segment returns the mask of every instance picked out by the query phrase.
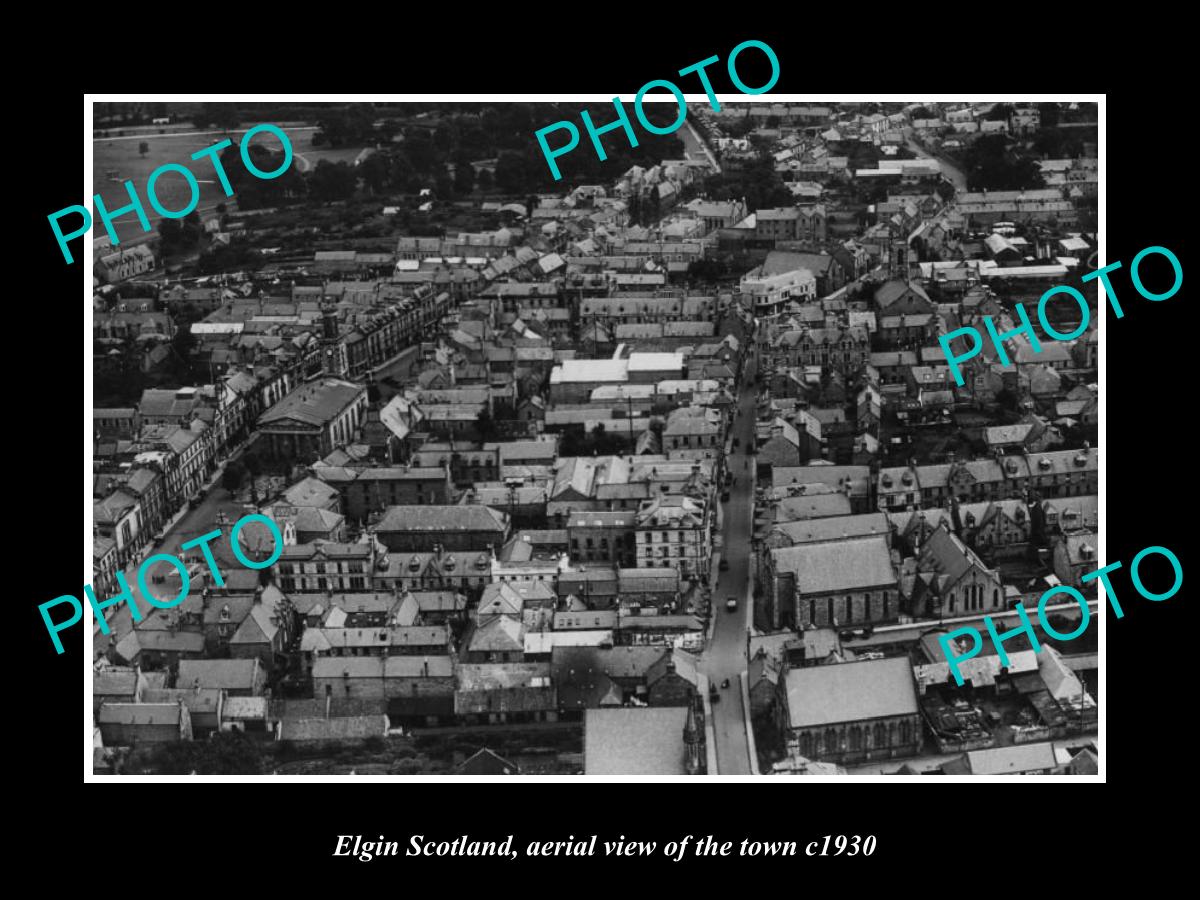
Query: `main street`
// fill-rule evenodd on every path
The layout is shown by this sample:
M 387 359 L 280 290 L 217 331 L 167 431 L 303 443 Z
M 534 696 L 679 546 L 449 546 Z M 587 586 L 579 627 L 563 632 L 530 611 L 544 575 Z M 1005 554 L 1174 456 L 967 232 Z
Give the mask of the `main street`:
M 941 155 L 931 153 L 915 141 L 912 135 L 913 129 L 905 128 L 903 132 L 908 149 L 919 157 L 933 160 L 937 162 L 944 176 L 954 187 L 956 192 L 960 193 L 967 191 L 968 185 L 965 172 L 946 157 Z
M 703 656 L 702 665 L 711 683 L 717 686 L 720 700 L 712 706 L 718 768 L 720 775 L 752 774 L 747 736 L 746 718 L 738 677 L 747 669 L 747 636 L 752 620 L 752 606 L 750 546 L 753 510 L 753 480 L 751 470 L 755 458 L 747 452 L 753 445 L 758 391 L 755 382 L 757 354 L 753 336 L 747 336 L 750 342 L 739 390 L 737 409 L 731 432 L 739 444 L 728 458 L 729 471 L 736 479 L 724 508 L 723 559 L 728 562 L 728 569 L 720 572 L 712 599 L 712 614 L 716 619 L 713 636 Z M 732 613 L 725 608 L 729 597 L 737 598 L 738 608 Z M 729 679 L 730 688 L 719 688 L 724 679 Z
M 686 159 L 705 159 L 716 173 L 721 173 L 721 167 L 719 162 L 705 143 L 701 135 L 690 120 L 685 119 L 685 125 L 676 133 L 684 145 Z
M 235 562 L 228 545 L 229 529 L 246 511 L 218 481 L 206 494 L 197 509 L 187 511 L 147 556 L 162 553 L 182 557 L 181 545 L 220 526 L 222 537 L 209 543 L 222 574 L 226 575 L 235 568 L 245 568 Z M 110 635 L 103 635 L 97 622 L 93 620 L 93 659 L 97 660 L 105 655 L 111 643 L 117 643 L 132 631 L 134 626 L 128 603 L 122 602 L 107 610 Z M 161 613 L 145 599 L 137 583 L 137 573 L 144 558 L 140 553 L 129 561 L 123 571 L 145 623 Z M 147 581 L 156 599 L 169 600 L 178 592 L 179 582 L 178 578 L 168 577 L 164 583 L 155 585 L 152 580 L 154 574 L 166 575 L 175 569 L 167 562 L 157 562 L 147 573 Z M 189 594 L 199 591 L 208 580 L 208 566 L 201 564 L 201 575 L 191 579 Z M 80 598 L 85 606 L 85 617 L 92 615 L 85 594 Z M 189 556 L 201 553 L 197 546 L 186 552 Z M 219 514 L 224 514 L 224 524 L 217 525 Z M 97 593 L 97 603 L 108 599 Z

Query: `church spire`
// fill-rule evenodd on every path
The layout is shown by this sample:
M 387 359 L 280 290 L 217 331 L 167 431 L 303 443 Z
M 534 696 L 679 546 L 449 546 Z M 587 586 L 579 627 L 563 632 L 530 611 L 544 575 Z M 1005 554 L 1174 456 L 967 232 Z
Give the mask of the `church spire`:
M 703 766 L 701 755 L 701 736 L 696 722 L 695 703 L 689 703 L 683 735 L 686 751 L 686 773 L 690 775 L 696 775 L 701 773 Z

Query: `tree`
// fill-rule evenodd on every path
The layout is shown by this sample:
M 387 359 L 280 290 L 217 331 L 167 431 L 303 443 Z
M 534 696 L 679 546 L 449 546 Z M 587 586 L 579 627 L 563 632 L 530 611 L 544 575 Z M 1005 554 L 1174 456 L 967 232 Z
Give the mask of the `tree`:
M 317 120 L 319 130 L 313 135 L 314 146 L 328 142 L 332 147 L 351 146 L 368 142 L 373 138 L 373 130 L 374 113 L 371 105 L 359 103 L 343 108 L 330 108 Z
M 239 125 L 241 120 L 236 105 L 228 103 L 208 102 L 203 104 L 201 115 L 206 125 L 210 123 L 217 128 L 227 132 Z
M 192 369 L 191 354 L 197 342 L 189 326 L 184 325 L 178 328 L 171 342 L 172 353 L 169 358 L 169 367 L 174 378 L 181 384 L 191 383 Z
M 197 211 L 194 210 L 182 219 L 164 219 L 159 223 L 160 245 L 163 255 L 187 251 L 195 247 L 203 235 L 203 225 Z
M 239 148 L 231 145 L 222 152 L 220 159 L 241 210 L 260 209 L 284 204 L 290 200 L 303 196 L 305 183 L 298 171 L 294 160 L 289 168 L 279 176 L 269 179 L 262 179 L 251 174 L 241 161 Z M 274 151 L 262 143 L 251 143 L 248 152 L 249 159 L 259 171 L 274 172 L 279 169 L 283 159 L 282 150 Z
M 1016 154 L 1011 148 L 1008 138 L 1003 135 L 984 135 L 975 140 L 963 154 L 963 160 L 971 190 L 1022 190 L 1044 186 L 1039 167 L 1034 160 Z
M 390 179 L 389 171 L 390 167 L 390 162 L 386 155 L 379 153 L 375 153 L 362 162 L 358 169 L 358 173 L 369 190 L 374 193 L 383 192 L 388 186 Z
M 536 177 L 532 174 L 528 158 L 520 154 L 506 152 L 499 156 L 495 172 L 495 184 L 506 193 L 526 193 L 536 187 Z
M 185 772 L 166 770 L 163 774 L 189 774 L 191 770 L 201 774 L 261 774 L 263 770 L 262 754 L 258 744 L 240 731 L 220 731 L 215 733 L 206 741 L 192 743 L 199 750 L 193 757 L 194 767 Z
M 245 466 L 241 463 L 236 461 L 228 464 L 225 468 L 222 475 L 222 487 L 226 490 L 232 493 L 238 490 L 244 480 L 247 473 Z
M 1010 104 L 1006 103 L 998 103 L 989 111 L 985 118 L 990 121 L 1006 121 L 1011 118 L 1015 108 Z
M 354 169 L 344 162 L 333 163 L 323 158 L 306 177 L 310 198 L 322 202 L 328 202 L 348 199 L 353 195 L 357 185 L 357 175 Z
M 791 206 L 794 202 L 793 196 L 774 169 L 773 161 L 768 157 L 750 161 L 740 169 L 724 171 L 705 179 L 704 189 L 713 200 L 745 199 L 750 211 L 780 206 Z
M 456 194 L 461 195 L 465 195 L 470 194 L 474 186 L 475 180 L 474 168 L 469 161 L 460 157 L 455 163 L 454 188 Z
M 496 434 L 496 425 L 492 415 L 489 409 L 485 407 L 479 415 L 476 421 L 476 430 L 482 440 L 487 441 L 492 440 Z
M 143 158 L 149 153 L 150 147 L 149 142 L 143 141 L 139 143 L 139 153 Z
M 441 155 L 430 136 L 425 130 L 417 130 L 406 136 L 405 151 L 413 167 L 420 173 L 429 173 L 433 171 L 437 164 Z
M 689 264 L 688 271 L 688 280 L 699 282 L 715 282 L 728 274 L 728 266 L 724 261 L 717 259 L 702 259 Z
M 241 460 L 247 472 L 252 477 L 258 476 L 262 469 L 261 462 L 255 454 L 251 453 L 245 453 Z
M 937 118 L 936 114 L 927 107 L 922 105 L 910 111 L 909 116 L 911 120 L 928 119 L 932 119 Z

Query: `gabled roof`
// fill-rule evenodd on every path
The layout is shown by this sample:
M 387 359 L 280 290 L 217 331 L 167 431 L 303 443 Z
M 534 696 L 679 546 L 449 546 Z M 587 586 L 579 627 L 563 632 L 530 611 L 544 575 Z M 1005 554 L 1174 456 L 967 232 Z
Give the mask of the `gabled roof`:
M 456 768 L 454 774 L 461 775 L 519 775 L 520 771 L 517 766 L 487 748 L 483 748 L 475 753 Z
M 258 659 L 230 659 L 228 660 L 180 660 L 176 682 L 177 686 L 191 687 L 197 680 L 202 688 L 219 688 L 229 690 L 255 688 L 260 684 L 262 671 Z
M 857 722 L 894 716 L 917 715 L 918 703 L 911 665 L 905 656 L 828 665 L 789 669 L 784 677 L 790 724 L 792 728 L 815 727 L 847 722 Z
M 317 427 L 324 427 L 366 391 L 365 386 L 333 378 L 324 378 L 318 381 L 299 386 L 267 411 L 258 420 L 259 427 L 289 421 Z
M 474 631 L 468 646 L 468 652 L 524 652 L 524 630 L 521 620 L 508 616 L 495 616 Z
M 823 543 L 814 543 L 772 550 L 771 555 L 775 571 L 795 574 L 797 592 L 802 596 L 861 590 L 896 584 L 896 577 L 885 538 L 880 536 Z
M 434 533 L 474 531 L 489 532 L 503 532 L 509 523 L 507 515 L 489 507 L 480 505 L 460 505 L 398 506 L 389 507 L 376 528 L 378 533 L 395 532 L 411 532 Z

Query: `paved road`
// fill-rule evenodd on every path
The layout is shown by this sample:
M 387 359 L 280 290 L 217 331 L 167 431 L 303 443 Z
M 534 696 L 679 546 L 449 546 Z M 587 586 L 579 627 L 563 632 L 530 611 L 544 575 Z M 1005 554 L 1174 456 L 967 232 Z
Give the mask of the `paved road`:
M 721 572 L 713 596 L 713 611 L 716 621 L 713 637 L 703 656 L 702 665 L 711 682 L 718 686 L 721 698 L 713 707 L 714 728 L 719 774 L 751 774 L 751 770 L 743 706 L 737 676 L 747 668 L 747 633 L 752 617 L 750 554 L 753 506 L 753 485 L 749 466 L 754 459 L 744 452 L 752 445 L 754 429 L 757 390 L 754 384 L 757 362 L 757 351 L 752 348 L 747 360 L 732 434 L 739 440 L 739 446 L 729 459 L 730 471 L 736 479 L 728 502 L 724 506 L 723 558 L 729 562 L 728 570 Z M 724 607 L 729 596 L 737 596 L 739 608 L 733 613 Z M 730 681 L 729 689 L 720 689 L 719 685 L 727 677 Z
M 155 547 L 152 553 L 164 553 L 180 556 L 180 545 L 217 528 L 218 511 L 227 516 L 227 524 L 221 526 L 224 538 L 210 543 L 220 570 L 225 574 L 235 567 L 240 568 L 228 550 L 228 534 L 230 526 L 245 514 L 242 505 L 234 501 L 229 492 L 218 484 L 208 492 L 200 506 L 187 512 L 165 536 L 163 542 Z M 123 571 L 145 622 L 164 612 L 146 602 L 137 584 L 137 573 L 143 557 L 138 557 L 131 561 Z M 111 636 L 117 643 L 133 629 L 133 623 L 128 604 L 123 602 L 107 611 L 109 615 L 108 622 Z M 151 581 L 155 571 L 164 574 L 174 570 L 170 563 L 160 562 L 147 572 L 147 582 L 157 599 L 169 600 L 178 590 L 179 582 L 175 579 L 168 579 L 164 584 L 156 585 Z M 101 634 L 99 626 L 93 619 L 93 659 L 104 656 L 110 644 L 110 637 Z M 208 567 L 202 563 L 203 576 L 191 580 L 189 595 L 202 589 L 208 576 Z M 200 548 L 194 548 L 187 553 L 198 553 Z M 97 602 L 106 599 L 98 594 Z
M 951 182 L 957 192 L 967 192 L 967 179 L 964 171 L 942 156 L 930 153 L 914 141 L 912 137 L 912 128 L 904 129 L 904 135 L 907 147 L 920 158 L 933 159 L 938 163 L 944 176 Z
M 699 134 L 690 120 L 685 120 L 684 127 L 676 132 L 685 146 L 685 156 L 689 159 L 704 158 L 708 160 L 715 172 L 720 172 L 721 168 L 718 162 L 701 138 Z

